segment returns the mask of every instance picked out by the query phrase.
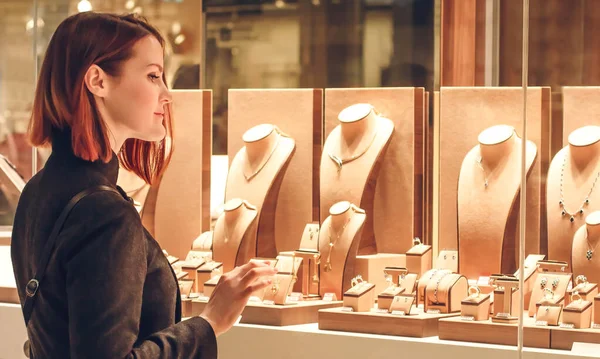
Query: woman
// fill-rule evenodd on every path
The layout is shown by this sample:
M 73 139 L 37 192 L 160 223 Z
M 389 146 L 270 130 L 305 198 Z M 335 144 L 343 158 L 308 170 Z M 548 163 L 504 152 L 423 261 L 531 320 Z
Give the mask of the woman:
M 163 70 L 164 40 L 155 29 L 137 17 L 92 13 L 83 13 L 69 17 L 60 24 L 50 42 L 40 73 L 29 130 L 30 141 L 36 146 L 52 145 L 52 153 L 43 169 L 29 181 L 22 193 L 15 217 L 12 240 L 12 258 L 21 304 L 27 299 L 28 282 L 38 273 L 45 244 L 61 212 L 74 196 L 84 190 L 103 185 L 115 190 L 119 163 L 150 183 L 159 178 L 170 158 L 171 98 L 165 84 Z M 83 198 L 71 211 L 58 235 L 38 291 L 27 327 L 32 355 L 39 358 L 217 358 L 216 337 L 230 328 L 239 316 L 251 293 L 268 286 L 275 271 L 265 264 L 249 264 L 235 269 L 222 277 L 202 315 L 182 322 L 179 288 L 174 274 L 159 245 L 144 229 L 138 214 L 122 190 L 100 191 Z

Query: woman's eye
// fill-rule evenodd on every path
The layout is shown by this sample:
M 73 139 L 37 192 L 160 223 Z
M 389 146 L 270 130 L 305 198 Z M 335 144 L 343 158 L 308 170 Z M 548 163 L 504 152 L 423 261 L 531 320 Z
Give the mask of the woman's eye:
M 150 74 L 148 75 L 151 80 L 153 81 L 157 79 L 161 79 L 159 78 L 161 77 L 154 74 Z

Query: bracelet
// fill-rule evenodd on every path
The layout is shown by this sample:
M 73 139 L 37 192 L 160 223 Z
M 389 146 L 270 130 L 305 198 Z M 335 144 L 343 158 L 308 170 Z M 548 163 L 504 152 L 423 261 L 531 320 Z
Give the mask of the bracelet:
M 441 282 L 443 278 L 444 278 L 451 273 L 449 273 L 446 272 L 439 278 L 436 284 L 436 286 L 434 290 L 434 303 L 439 303 L 438 298 L 438 289 Z
M 544 299 L 553 299 L 555 294 L 552 290 L 548 288 L 544 288 Z

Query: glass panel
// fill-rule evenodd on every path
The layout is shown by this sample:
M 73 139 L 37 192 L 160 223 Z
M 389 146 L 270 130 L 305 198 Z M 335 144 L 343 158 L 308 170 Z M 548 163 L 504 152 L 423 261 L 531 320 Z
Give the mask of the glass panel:
M 540 317 L 553 310 L 562 313 L 559 323 L 549 323 L 553 348 L 570 350 L 574 342 L 598 342 L 600 335 L 589 328 L 593 325 L 594 297 L 597 293 L 596 284 L 600 282 L 600 255 L 595 251 L 600 236 L 595 233 L 600 206 L 600 195 L 595 187 L 600 173 L 598 146 L 600 142 L 600 123 L 598 119 L 597 103 L 600 95 L 600 74 L 598 67 L 600 48 L 596 35 L 600 22 L 600 2 L 587 0 L 562 1 L 558 0 L 530 0 L 530 8 L 528 41 L 529 57 L 527 62 L 529 86 L 545 86 L 547 93 L 546 100 L 551 108 L 551 119 L 546 123 L 547 145 L 539 154 L 544 170 L 539 175 L 547 188 L 542 197 L 543 206 L 541 227 L 540 253 L 546 254 L 548 259 L 564 263 L 564 272 L 555 273 L 550 268 L 538 275 L 537 288 L 543 287 L 546 296 L 538 297 L 543 308 L 538 309 L 536 321 L 540 322 Z M 533 342 L 533 334 L 526 333 L 526 342 Z
M 206 17 L 206 52 L 205 87 L 214 90 L 214 154 L 226 154 L 227 94 L 229 88 L 313 88 L 403 86 L 422 86 L 431 92 L 434 80 L 433 21 L 435 0 L 417 1 L 356 0 L 348 1 L 295 0 L 261 1 L 224 1 L 209 0 L 204 2 Z
M 31 148 L 27 143 L 25 135 L 30 113 L 35 83 L 33 51 L 33 32 L 32 1 L 1 1 L 0 4 L 0 61 L 0 154 L 5 157 L 15 166 L 18 173 L 26 179 L 31 178 L 32 166 L 32 153 Z M 13 202 L 14 186 L 9 183 L 1 183 L 0 187 L 2 191 L 0 197 L 0 226 L 12 225 L 16 203 Z M 13 172 L 9 164 L 6 168 L 7 173 Z M 17 174 L 15 180 L 19 181 Z

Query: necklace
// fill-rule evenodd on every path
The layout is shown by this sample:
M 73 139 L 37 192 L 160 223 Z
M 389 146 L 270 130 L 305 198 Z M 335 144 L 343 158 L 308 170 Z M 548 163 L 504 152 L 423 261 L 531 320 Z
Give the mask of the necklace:
M 373 136 L 368 144 L 365 148 L 364 150 L 347 158 L 341 158 L 341 156 L 339 156 L 335 155 L 328 151 L 328 155 L 331 160 L 338 166 L 338 172 L 342 170 L 343 165 L 347 163 L 355 160 L 359 158 L 365 154 L 369 149 L 374 142 L 376 137 L 377 137 L 377 128 L 374 132 Z
M 582 215 L 584 212 L 584 207 L 589 205 L 589 198 L 593 191 L 600 176 L 600 172 L 598 172 L 589 191 L 588 192 L 578 210 L 574 212 L 570 212 L 565 205 L 565 201 L 563 191 L 564 172 L 566 166 L 567 156 L 565 153 L 561 170 L 560 185 L 560 197 L 559 204 L 561 208 L 561 215 L 564 216 L 568 215 L 571 223 L 573 223 L 576 215 Z
M 350 222 L 353 216 L 353 214 L 352 214 L 339 232 L 338 232 L 336 236 L 336 240 L 332 242 L 331 231 L 332 233 L 332 223 L 330 219 L 329 228 L 328 238 L 329 242 L 329 249 L 328 253 L 324 270 L 325 272 L 329 272 L 332 270 L 331 259 L 331 255 L 333 248 L 344 232 L 347 226 Z
M 489 178 L 485 169 L 482 164 L 482 157 L 480 156 L 475 160 L 482 171 L 484 176 L 484 187 L 487 188 L 488 188 L 489 182 L 488 180 Z
M 248 175 L 247 175 L 245 169 L 244 172 L 244 176 L 246 180 L 246 181 L 250 181 L 253 178 L 264 168 L 271 158 L 276 150 L 280 142 L 282 136 L 280 135 L 279 131 L 275 129 L 277 137 L 277 140 L 271 151 L 264 162 L 263 162 L 257 170 L 252 173 Z M 248 163 L 250 162 L 247 156 L 247 151 L 246 153 L 246 162 Z
M 228 233 L 228 227 L 225 218 L 223 218 L 223 230 L 225 238 L 225 243 L 228 243 L 231 238 L 231 234 L 235 234 L 240 221 L 238 217 L 237 221 L 236 219 L 235 222 L 232 229 L 232 233 L 230 233 Z
M 588 249 L 586 252 L 586 257 L 589 262 L 592 258 L 595 250 L 600 242 L 600 240 L 597 241 L 595 246 L 592 248 L 589 241 L 587 229 L 586 228 L 585 235 L 586 243 L 588 247 Z

